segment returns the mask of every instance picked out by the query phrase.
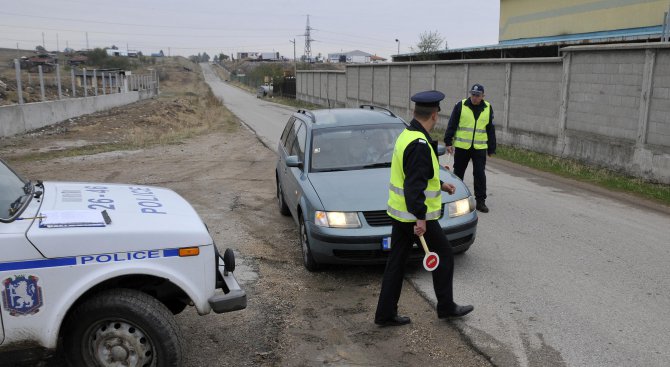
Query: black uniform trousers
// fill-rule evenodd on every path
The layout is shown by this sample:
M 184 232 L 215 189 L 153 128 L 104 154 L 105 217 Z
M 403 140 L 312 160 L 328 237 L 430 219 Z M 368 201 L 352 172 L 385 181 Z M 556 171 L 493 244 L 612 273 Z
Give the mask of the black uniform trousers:
M 397 306 L 400 296 L 405 270 L 405 264 L 415 242 L 421 247 L 420 240 L 414 233 L 415 222 L 407 223 L 393 220 L 392 227 L 391 250 L 386 266 L 375 316 L 375 321 L 385 321 L 397 315 Z M 438 315 L 450 312 L 454 309 L 453 294 L 453 280 L 454 260 L 451 247 L 438 221 L 429 219 L 426 223 L 426 231 L 424 238 L 430 251 L 438 254 L 440 261 L 437 269 L 432 272 L 434 292 L 438 301 L 437 306 Z
M 486 180 L 485 169 L 487 153 L 487 149 L 475 149 L 472 147 L 469 149 L 464 149 L 455 147 L 454 158 L 454 174 L 463 180 L 469 161 L 472 160 L 473 166 L 474 192 L 476 200 L 485 200 L 487 196 L 486 193 Z

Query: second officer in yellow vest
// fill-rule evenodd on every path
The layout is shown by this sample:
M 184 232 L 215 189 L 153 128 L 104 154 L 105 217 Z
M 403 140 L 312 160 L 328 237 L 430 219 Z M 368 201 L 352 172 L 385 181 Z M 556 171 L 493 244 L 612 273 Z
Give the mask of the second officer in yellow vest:
M 484 86 L 475 83 L 470 90 L 470 97 L 457 103 L 452 112 L 445 135 L 445 143 L 450 154 L 454 153 L 454 172 L 462 181 L 469 161 L 472 160 L 473 164 L 474 191 L 477 204 L 476 209 L 487 214 L 489 210 L 485 203 L 487 197 L 485 168 L 487 155 L 495 154 L 496 146 L 495 129 L 493 123 L 494 118 L 492 106 L 484 98 Z
M 414 243 L 418 243 L 417 236 L 424 235 L 428 247 L 440 257 L 440 263 L 436 270 L 432 272 L 434 290 L 437 298 L 437 312 L 439 318 L 458 317 L 465 315 L 473 310 L 473 306 L 460 306 L 454 303 L 452 286 L 454 261 L 451 247 L 438 221 L 441 215 L 441 190 L 453 195 L 455 188 L 452 184 L 441 182 L 439 176 L 439 166 L 437 158 L 437 143 L 432 140 L 429 134 L 438 121 L 439 103 L 446 96 L 438 91 L 428 91 L 415 94 L 411 99 L 415 102 L 414 118 L 396 140 L 391 166 L 391 173 L 387 214 L 392 218 L 391 252 L 388 258 L 375 317 L 375 323 L 384 326 L 395 326 L 410 323 L 410 318 L 398 315 L 397 308 L 404 277 L 404 267 Z

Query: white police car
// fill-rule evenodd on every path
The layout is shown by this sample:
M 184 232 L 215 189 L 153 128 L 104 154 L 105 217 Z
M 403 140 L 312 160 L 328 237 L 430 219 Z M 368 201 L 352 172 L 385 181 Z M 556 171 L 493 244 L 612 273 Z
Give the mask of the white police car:
M 236 262 L 229 248 L 221 259 L 205 225 L 190 204 L 173 191 L 164 188 L 136 185 L 25 181 L 0 159 L 0 292 L 1 304 L 0 352 L 33 349 L 51 351 L 61 346 L 69 364 L 76 366 L 181 366 L 183 341 L 173 315 L 182 311 L 186 305 L 194 305 L 200 315 L 240 310 L 246 308 L 246 295 L 232 274 Z M 4 353 L 16 356 L 20 353 Z

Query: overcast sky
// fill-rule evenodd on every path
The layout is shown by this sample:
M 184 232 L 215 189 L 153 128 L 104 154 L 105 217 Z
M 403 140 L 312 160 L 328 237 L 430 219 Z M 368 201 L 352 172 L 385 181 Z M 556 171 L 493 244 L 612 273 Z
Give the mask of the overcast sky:
M 30 49 L 42 44 L 42 32 L 47 50 L 64 49 L 67 43 L 73 49 L 86 49 L 86 31 L 90 48 L 115 45 L 122 49 L 139 50 L 146 54 L 161 50 L 172 55 L 190 55 L 205 51 L 212 56 L 221 52 L 228 55 L 246 51 L 269 52 L 275 51 L 288 58 L 293 58 L 293 45 L 290 41 L 295 40 L 297 57 L 304 55 L 306 22 L 308 13 L 312 32 L 312 55 L 351 51 L 357 49 L 387 58 L 398 51 L 398 43 L 401 53 L 412 52 L 411 47 L 416 48 L 420 34 L 427 31 L 437 31 L 448 43 L 449 48 L 490 45 L 498 43 L 499 0 L 466 1 L 462 0 L 401 1 L 391 0 L 286 0 L 237 0 L 116 0 L 112 1 L 82 0 L 6 0 L 0 8 L 0 47 Z

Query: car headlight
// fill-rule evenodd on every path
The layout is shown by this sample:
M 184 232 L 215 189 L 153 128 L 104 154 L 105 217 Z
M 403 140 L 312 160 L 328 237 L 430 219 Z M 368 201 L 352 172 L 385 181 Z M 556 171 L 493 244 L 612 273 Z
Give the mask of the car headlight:
M 464 215 L 471 212 L 475 207 L 474 201 L 474 197 L 470 195 L 470 197 L 456 201 L 448 203 L 448 209 L 449 217 L 456 217 Z
M 356 212 L 335 212 L 315 211 L 315 224 L 319 226 L 325 227 L 338 228 L 360 228 L 361 226 L 358 216 Z

